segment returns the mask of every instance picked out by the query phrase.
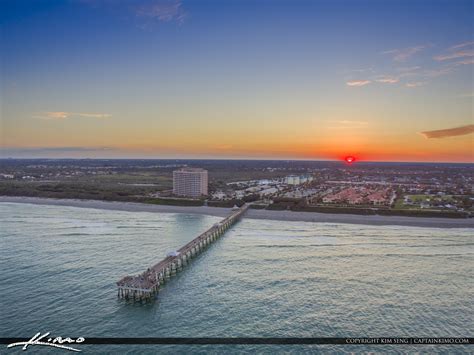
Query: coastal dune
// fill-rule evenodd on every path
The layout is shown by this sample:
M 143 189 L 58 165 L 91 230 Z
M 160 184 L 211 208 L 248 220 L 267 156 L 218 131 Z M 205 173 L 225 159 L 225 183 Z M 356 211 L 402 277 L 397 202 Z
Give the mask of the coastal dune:
M 474 219 L 459 218 L 438 218 L 395 216 L 363 215 L 339 214 L 308 212 L 280 211 L 250 209 L 246 214 L 244 218 L 286 221 L 297 221 L 323 223 L 340 223 L 370 225 L 392 225 L 437 228 L 474 228 Z M 32 197 L 0 196 L 0 203 L 23 203 L 41 205 L 68 206 L 73 207 L 138 212 L 177 213 L 184 213 L 210 215 L 220 217 L 225 217 L 231 212 L 231 208 L 223 208 L 203 206 L 181 206 L 157 205 L 140 203 L 108 201 L 93 200 L 59 199 Z

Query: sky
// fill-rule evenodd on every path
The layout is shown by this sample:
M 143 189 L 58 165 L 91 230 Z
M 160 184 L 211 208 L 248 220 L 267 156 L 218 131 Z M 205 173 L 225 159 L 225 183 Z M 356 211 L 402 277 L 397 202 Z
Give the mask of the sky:
M 92 0 L 32 1 L 0 0 L 0 157 L 47 158 L 181 158 L 337 160 L 351 154 L 361 161 L 474 162 L 473 75 L 474 51 L 474 2 L 459 0 L 384 0 L 312 0 L 215 0 Z

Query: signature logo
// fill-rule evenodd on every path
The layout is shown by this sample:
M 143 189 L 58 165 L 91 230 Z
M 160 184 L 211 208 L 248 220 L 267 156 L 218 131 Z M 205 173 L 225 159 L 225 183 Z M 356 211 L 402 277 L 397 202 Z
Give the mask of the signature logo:
M 82 352 L 80 350 L 68 345 L 71 344 L 79 344 L 84 342 L 85 338 L 81 337 L 74 339 L 67 337 L 68 338 L 56 337 L 49 337 L 50 331 L 42 335 L 39 331 L 30 339 L 28 341 L 12 343 L 6 346 L 10 348 L 18 346 L 23 346 L 21 350 L 27 350 L 28 347 L 37 345 L 44 346 L 48 346 L 76 352 Z

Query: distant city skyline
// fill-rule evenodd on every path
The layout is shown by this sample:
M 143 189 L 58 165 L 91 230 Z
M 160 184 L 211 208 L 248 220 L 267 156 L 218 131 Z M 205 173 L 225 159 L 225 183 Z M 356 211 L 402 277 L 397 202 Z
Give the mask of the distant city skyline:
M 472 1 L 375 1 L 371 0 L 291 1 L 84 0 L 17 1 L 7 0 L 0 3 L 1 57 L 0 77 L 1 101 L 0 133 L 2 158 L 179 158 L 340 160 L 351 154 L 361 161 L 454 162 L 474 162 L 473 119 L 474 10 Z

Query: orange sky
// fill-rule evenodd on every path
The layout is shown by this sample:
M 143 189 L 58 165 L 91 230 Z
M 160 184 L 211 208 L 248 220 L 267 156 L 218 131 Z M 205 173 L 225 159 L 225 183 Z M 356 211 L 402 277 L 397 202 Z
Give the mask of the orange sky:
M 241 2 L 237 11 L 225 1 L 213 4 L 212 11 L 197 3 L 174 0 L 178 6 L 164 17 L 150 11 L 151 17 L 143 18 L 143 7 L 115 5 L 112 10 L 107 1 L 93 7 L 81 2 L 65 3 L 47 2 L 18 12 L 16 7 L 4 10 L 9 19 L 3 27 L 1 82 L 0 137 L 3 157 L 89 157 L 205 158 L 338 159 L 346 155 L 356 155 L 360 160 L 381 161 L 428 161 L 473 162 L 473 82 L 474 44 L 472 40 L 473 2 L 459 0 L 454 7 L 449 1 L 437 7 L 418 0 L 394 2 L 388 11 L 386 3 L 348 2 L 342 14 L 336 2 L 274 2 L 270 12 L 264 2 Z

